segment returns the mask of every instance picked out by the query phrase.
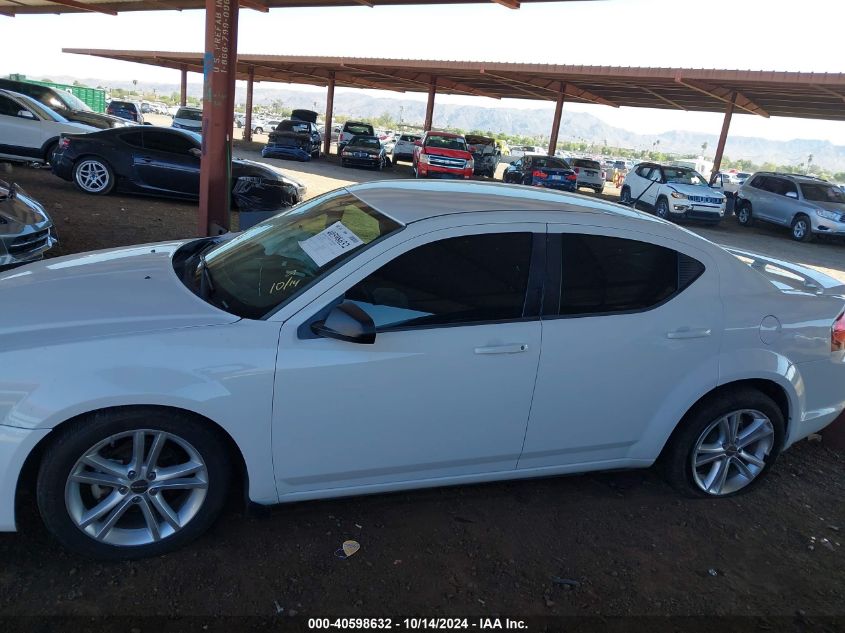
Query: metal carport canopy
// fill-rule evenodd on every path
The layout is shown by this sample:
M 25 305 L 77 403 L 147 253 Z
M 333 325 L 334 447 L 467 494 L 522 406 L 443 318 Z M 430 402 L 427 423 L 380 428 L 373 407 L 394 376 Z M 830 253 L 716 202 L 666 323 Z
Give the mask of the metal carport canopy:
M 337 86 L 402 91 L 426 92 L 435 78 L 437 93 L 492 97 L 555 101 L 561 93 L 567 101 L 615 106 L 658 108 L 705 112 L 723 112 L 733 98 L 736 112 L 760 115 L 837 120 L 845 120 L 845 73 L 780 72 L 769 71 L 557 65 L 539 64 L 308 56 L 239 54 L 237 58 L 238 78 L 246 80 L 252 67 L 255 80 L 327 86 L 332 76 Z M 63 52 L 82 54 L 171 68 L 203 72 L 203 54 L 198 52 L 134 51 L 64 48 Z

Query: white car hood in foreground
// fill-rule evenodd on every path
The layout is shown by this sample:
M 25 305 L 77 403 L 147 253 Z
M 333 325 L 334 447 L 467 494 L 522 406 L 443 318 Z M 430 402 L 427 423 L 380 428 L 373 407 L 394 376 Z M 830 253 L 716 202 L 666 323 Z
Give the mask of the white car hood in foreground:
M 106 250 L 47 260 L 0 273 L 0 351 L 22 346 L 38 346 L 87 338 L 175 328 L 223 324 L 237 321 L 238 317 L 219 310 L 196 296 L 179 280 L 172 267 L 171 257 L 183 241 Z

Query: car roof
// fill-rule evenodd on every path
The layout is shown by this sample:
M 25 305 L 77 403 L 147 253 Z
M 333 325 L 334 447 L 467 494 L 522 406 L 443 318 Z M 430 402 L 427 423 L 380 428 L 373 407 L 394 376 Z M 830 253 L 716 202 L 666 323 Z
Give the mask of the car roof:
M 586 215 L 595 218 L 596 214 L 640 219 L 646 222 L 659 222 L 654 216 L 619 205 L 584 196 L 532 187 L 480 181 L 439 181 L 391 180 L 350 185 L 347 190 L 370 206 L 403 224 L 407 224 L 430 218 L 461 213 L 519 211 L 553 212 L 570 217 L 574 214 Z
M 449 132 L 443 131 L 434 130 L 430 130 L 425 133 L 427 135 L 436 136 L 440 136 L 452 138 L 463 138 L 462 134 L 457 134 Z

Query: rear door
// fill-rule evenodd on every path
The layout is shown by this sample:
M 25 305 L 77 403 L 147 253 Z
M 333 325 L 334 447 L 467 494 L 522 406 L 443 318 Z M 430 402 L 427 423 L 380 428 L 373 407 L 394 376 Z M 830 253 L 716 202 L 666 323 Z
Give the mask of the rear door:
M 522 469 L 590 463 L 600 464 L 629 458 L 652 459 L 665 439 L 648 433 L 656 425 L 674 425 L 677 412 L 686 410 L 690 396 L 716 386 L 723 315 L 719 292 L 718 269 L 707 253 L 670 240 L 628 230 L 550 224 L 548 259 L 549 272 L 543 311 L 543 347 L 525 445 L 518 467 Z
M 161 129 L 155 130 L 143 129 L 143 151 L 133 155 L 133 170 L 139 186 L 162 193 L 172 193 L 189 196 L 197 196 L 199 191 L 200 159 L 190 152 L 198 147 L 193 141 L 182 134 Z
M 14 100 L 4 95 L 0 95 L 0 154 L 18 158 L 42 158 L 41 148 L 44 138 L 43 122 L 32 112 Z M 19 115 L 21 111 L 31 114 L 34 118 Z

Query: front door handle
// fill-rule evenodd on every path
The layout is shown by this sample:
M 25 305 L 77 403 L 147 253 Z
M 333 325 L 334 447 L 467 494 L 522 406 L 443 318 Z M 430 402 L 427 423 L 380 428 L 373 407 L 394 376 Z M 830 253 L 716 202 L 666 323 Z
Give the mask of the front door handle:
M 505 345 L 490 346 L 482 347 L 478 347 L 474 349 L 475 354 L 510 354 L 524 352 L 528 350 L 528 344 L 507 344 Z
M 703 328 L 695 329 L 684 327 L 667 333 L 667 338 L 672 339 L 689 339 L 710 337 L 712 330 Z

